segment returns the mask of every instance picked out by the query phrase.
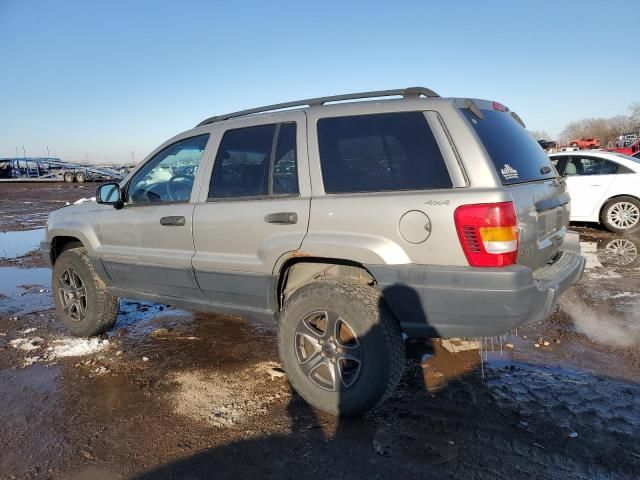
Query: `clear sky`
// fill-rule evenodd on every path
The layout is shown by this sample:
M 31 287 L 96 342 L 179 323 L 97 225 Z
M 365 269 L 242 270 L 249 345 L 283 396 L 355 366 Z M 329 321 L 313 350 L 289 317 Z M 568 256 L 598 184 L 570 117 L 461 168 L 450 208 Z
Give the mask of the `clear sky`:
M 443 96 L 477 97 L 499 100 L 520 114 L 530 128 L 558 135 L 567 122 L 580 118 L 626 114 L 629 103 L 640 100 L 640 63 L 637 56 L 640 1 L 451 1 L 276 1 L 74 1 L 0 0 L 0 156 L 12 156 L 24 146 L 29 156 L 52 154 L 69 160 L 116 161 L 140 160 L 160 143 L 211 115 L 276 102 L 341 93 L 419 85 L 430 87 Z

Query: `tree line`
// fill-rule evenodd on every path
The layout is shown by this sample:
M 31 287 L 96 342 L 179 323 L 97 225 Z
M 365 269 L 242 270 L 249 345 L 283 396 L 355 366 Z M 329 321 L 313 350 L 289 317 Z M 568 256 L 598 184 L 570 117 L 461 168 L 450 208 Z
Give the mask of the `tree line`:
M 589 118 L 575 121 L 568 124 L 560 134 L 558 140 L 560 144 L 569 144 L 572 140 L 582 138 L 598 138 L 604 148 L 609 145 L 615 146 L 618 135 L 629 133 L 640 133 L 640 102 L 636 102 L 629 106 L 630 115 L 619 115 L 609 118 Z M 531 131 L 532 135 L 537 139 L 551 139 L 547 132 L 543 131 Z

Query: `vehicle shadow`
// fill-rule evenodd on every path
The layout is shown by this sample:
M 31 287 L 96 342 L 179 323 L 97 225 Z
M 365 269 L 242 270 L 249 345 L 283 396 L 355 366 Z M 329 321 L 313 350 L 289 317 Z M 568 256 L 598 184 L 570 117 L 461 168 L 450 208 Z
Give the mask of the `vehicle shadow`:
M 348 478 L 592 478 L 600 477 L 632 478 L 639 465 L 632 457 L 623 458 L 619 452 L 622 444 L 631 451 L 640 448 L 640 442 L 633 434 L 637 422 L 613 435 L 603 433 L 605 428 L 594 420 L 594 411 L 577 412 L 587 397 L 571 396 L 565 383 L 585 382 L 583 372 L 552 378 L 548 371 L 506 361 L 500 375 L 485 374 L 482 365 L 482 351 L 472 349 L 454 354 L 447 352 L 438 341 L 407 341 L 407 368 L 395 395 L 361 418 L 334 417 L 317 411 L 293 391 L 286 409 L 290 422 L 290 432 L 268 434 L 207 449 L 189 457 L 173 461 L 133 477 L 140 480 L 149 479 L 303 478 L 307 479 Z M 622 397 L 629 388 L 640 394 L 639 386 L 620 383 L 608 385 L 605 379 L 594 377 L 591 384 L 585 386 L 584 395 L 591 395 L 594 388 L 607 388 L 611 397 Z M 587 440 L 578 445 L 568 434 L 568 425 L 577 418 L 585 424 L 580 434 Z M 420 303 L 414 293 L 397 291 L 405 286 L 390 286 L 408 302 L 407 310 L 421 311 Z M 518 379 L 514 395 L 510 390 L 512 379 Z M 567 397 L 550 406 L 545 404 L 560 396 Z M 634 415 L 640 413 L 640 404 L 633 404 Z M 366 335 L 376 335 L 376 329 Z

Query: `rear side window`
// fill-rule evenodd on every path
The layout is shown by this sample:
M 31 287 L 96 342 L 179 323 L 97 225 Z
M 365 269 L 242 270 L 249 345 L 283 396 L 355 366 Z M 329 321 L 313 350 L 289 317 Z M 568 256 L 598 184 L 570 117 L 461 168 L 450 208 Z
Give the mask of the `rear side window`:
M 281 123 L 234 129 L 225 132 L 218 150 L 211 179 L 208 199 L 258 197 L 270 195 L 294 195 L 298 193 L 296 146 L 296 123 Z
M 393 113 L 326 118 L 320 119 L 317 125 L 320 157 L 325 192 L 330 193 L 342 193 L 452 188 L 452 183 L 442 155 L 424 114 L 420 112 Z
M 488 153 L 503 184 L 507 185 L 553 178 L 556 176 L 548 157 L 530 133 L 525 130 L 508 112 L 482 109 L 483 119 L 479 119 L 468 109 L 461 110 L 479 137 Z

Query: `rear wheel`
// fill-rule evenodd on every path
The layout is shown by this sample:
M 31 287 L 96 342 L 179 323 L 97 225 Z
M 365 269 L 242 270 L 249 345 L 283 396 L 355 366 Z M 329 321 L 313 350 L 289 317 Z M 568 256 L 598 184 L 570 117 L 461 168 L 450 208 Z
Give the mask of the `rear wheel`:
M 606 203 L 602 211 L 601 219 L 606 228 L 612 232 L 621 233 L 631 233 L 640 230 L 640 201 L 633 197 L 627 196 L 621 196 L 610 200 Z
M 73 248 L 63 252 L 57 259 L 52 272 L 52 289 L 57 315 L 73 335 L 85 337 L 94 336 L 105 332 L 115 324 L 119 308 L 118 298 L 109 294 L 104 283 L 97 275 L 88 257 L 84 248 Z
M 86 181 L 86 177 L 85 173 L 81 172 L 77 172 L 75 175 L 75 180 L 79 183 L 83 183 Z
M 298 289 L 286 303 L 279 326 L 278 342 L 281 361 L 293 388 L 308 402 L 319 409 L 336 415 L 351 416 L 362 414 L 393 393 L 401 377 L 405 361 L 404 346 L 398 324 L 376 289 L 347 279 L 334 278 L 312 282 Z
M 65 172 L 63 176 L 63 178 L 64 182 L 69 183 L 75 182 L 74 181 L 75 178 L 73 173 L 71 172 Z

